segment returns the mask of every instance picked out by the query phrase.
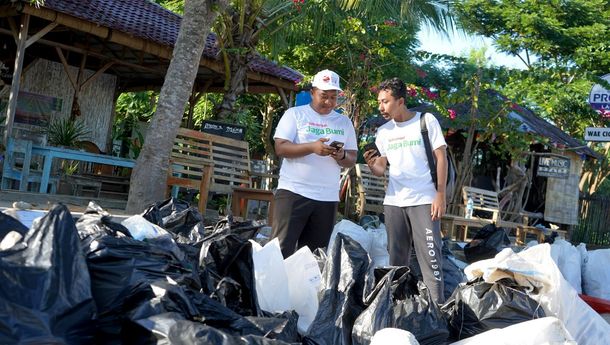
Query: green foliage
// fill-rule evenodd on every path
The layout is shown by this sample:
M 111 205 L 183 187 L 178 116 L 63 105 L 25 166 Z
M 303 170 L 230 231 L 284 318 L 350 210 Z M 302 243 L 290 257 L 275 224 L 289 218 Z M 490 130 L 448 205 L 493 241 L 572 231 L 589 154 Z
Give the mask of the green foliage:
M 115 117 L 113 125 L 112 134 L 113 140 L 120 140 L 125 142 L 129 151 L 133 152 L 136 159 L 142 147 L 144 138 L 137 125 L 139 121 L 147 122 L 153 117 L 156 107 L 157 92 L 148 91 L 146 92 L 130 92 L 119 95 L 115 109 Z M 135 136 L 134 140 L 131 136 Z
M 154 0 L 152 1 L 171 11 L 178 14 L 182 15 L 184 11 L 184 0 Z
M 69 118 L 60 118 L 51 122 L 48 129 L 47 128 L 48 143 L 55 146 L 62 146 L 75 148 L 79 146 L 79 142 L 87 140 L 91 132 L 87 128 L 83 122 L 78 120 L 73 120 Z
M 540 114 L 574 136 L 580 136 L 585 125 L 599 124 L 600 120 L 587 104 L 587 95 L 591 87 L 598 77 L 610 71 L 610 45 L 607 38 L 610 33 L 610 2 L 603 0 L 556 0 L 544 2 L 533 0 L 492 2 L 484 0 L 455 1 L 456 12 L 460 22 L 465 28 L 494 39 L 499 50 L 520 57 L 528 68 L 524 71 L 511 71 L 508 81 L 503 92 L 512 98 L 529 105 Z
M 598 127 L 607 126 L 606 120 L 592 110 L 587 101 L 592 84 L 600 82 L 600 76 L 610 71 L 610 46 L 608 39 L 610 32 L 610 2 L 603 0 L 562 0 L 538 1 L 534 0 L 508 1 L 463 0 L 454 2 L 459 22 L 467 29 L 495 39 L 498 50 L 521 57 L 527 69 L 522 71 L 509 71 L 506 83 L 502 84 L 502 92 L 514 100 L 527 105 L 538 114 L 549 120 L 574 137 L 582 137 L 584 128 L 589 126 Z M 600 162 L 586 164 L 583 175 L 590 181 L 595 180 L 591 188 L 586 182 L 583 187 L 591 193 L 610 172 L 607 159 Z

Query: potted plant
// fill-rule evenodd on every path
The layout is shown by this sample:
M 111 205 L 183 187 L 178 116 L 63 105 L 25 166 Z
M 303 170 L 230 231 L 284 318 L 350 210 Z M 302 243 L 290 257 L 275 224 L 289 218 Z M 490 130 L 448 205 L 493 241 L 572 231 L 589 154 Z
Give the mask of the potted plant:
M 69 148 L 80 148 L 80 143 L 89 138 L 90 131 L 86 127 L 82 121 L 75 120 L 68 118 L 63 118 L 52 121 L 49 125 L 49 127 L 46 131 L 47 137 L 47 141 L 50 145 Z M 60 167 L 60 182 L 58 188 L 58 194 L 72 194 L 72 186 L 67 181 L 67 177 L 72 175 L 78 171 L 78 162 L 68 160 L 66 161 L 62 161 Z
M 81 141 L 87 140 L 91 132 L 86 127 L 82 121 L 74 120 L 67 118 L 57 119 L 50 123 L 47 133 L 47 140 L 49 144 L 56 146 L 71 148 L 79 148 Z

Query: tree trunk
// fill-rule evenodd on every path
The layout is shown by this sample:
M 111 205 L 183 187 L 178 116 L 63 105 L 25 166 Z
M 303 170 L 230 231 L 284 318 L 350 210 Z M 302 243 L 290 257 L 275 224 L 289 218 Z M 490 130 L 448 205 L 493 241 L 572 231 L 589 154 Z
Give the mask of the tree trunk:
M 261 133 L 263 144 L 267 157 L 268 158 L 274 161 L 277 159 L 274 148 L 274 143 L 271 137 L 272 136 L 273 118 L 275 111 L 273 104 L 270 99 L 267 101 L 267 105 L 265 109 L 261 111 L 263 119 Z
M 185 0 L 184 14 L 170 64 L 160 93 L 156 111 L 146 135 L 145 142 L 132 173 L 129 194 L 126 211 L 130 213 L 140 213 L 150 204 L 165 198 L 167 177 L 171 148 L 181 121 L 187 100 L 192 89 L 208 34 L 218 13 L 211 8 L 215 3 L 223 9 L 229 0 Z
M 448 213 L 456 214 L 459 207 L 456 205 L 460 205 L 463 203 L 462 188 L 467 184 L 469 184 L 472 177 L 472 159 L 473 153 L 476 149 L 477 145 L 473 145 L 476 133 L 477 125 L 478 106 L 480 89 L 481 70 L 479 69 L 474 81 L 471 101 L 470 118 L 470 125 L 468 131 L 467 138 L 461 162 L 456 162 L 457 174 L 455 188 Z
M 216 118 L 222 121 L 227 119 L 234 111 L 235 104 L 238 97 L 244 93 L 246 89 L 245 85 L 247 76 L 247 57 L 238 52 L 236 53 L 231 53 L 229 58 L 230 60 L 230 80 L 228 88 L 223 96 L 223 100 L 218 106 L 216 110 Z
M 251 16 L 255 16 L 255 5 L 250 1 L 246 1 L 241 5 L 246 7 L 238 11 L 231 12 L 230 24 L 226 28 L 232 31 L 225 34 L 232 37 L 225 39 L 223 46 L 224 52 L 228 57 L 229 66 L 228 71 L 230 75 L 225 76 L 229 82 L 225 84 L 225 91 L 222 102 L 216 107 L 215 112 L 216 118 L 222 121 L 230 117 L 234 111 L 236 101 L 246 90 L 248 63 L 256 51 L 256 47 L 258 40 L 257 30 L 259 29 L 259 25 L 251 25 L 243 23 L 241 19 L 246 18 L 246 22 L 250 22 Z

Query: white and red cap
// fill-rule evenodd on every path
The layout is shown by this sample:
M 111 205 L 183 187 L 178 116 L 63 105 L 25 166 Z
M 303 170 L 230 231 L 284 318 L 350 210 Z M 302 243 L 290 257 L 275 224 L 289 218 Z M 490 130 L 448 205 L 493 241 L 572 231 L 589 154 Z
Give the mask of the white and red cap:
M 319 72 L 315 75 L 313 79 L 312 86 L 321 90 L 334 90 L 343 91 L 340 87 L 340 78 L 338 74 L 327 69 Z

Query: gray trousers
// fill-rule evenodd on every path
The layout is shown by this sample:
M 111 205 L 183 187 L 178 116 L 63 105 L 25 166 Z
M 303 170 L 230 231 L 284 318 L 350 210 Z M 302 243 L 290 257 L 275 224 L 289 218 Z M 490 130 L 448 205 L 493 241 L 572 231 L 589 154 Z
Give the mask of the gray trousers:
M 442 268 L 442 237 L 440 229 L 440 221 L 431 221 L 431 204 L 405 207 L 389 206 L 384 206 L 385 223 L 388 237 L 388 249 L 390 257 L 390 265 L 397 266 L 410 266 L 411 248 L 414 248 L 423 277 L 424 282 L 429 289 L 433 299 L 439 304 L 444 302 L 444 286 Z

